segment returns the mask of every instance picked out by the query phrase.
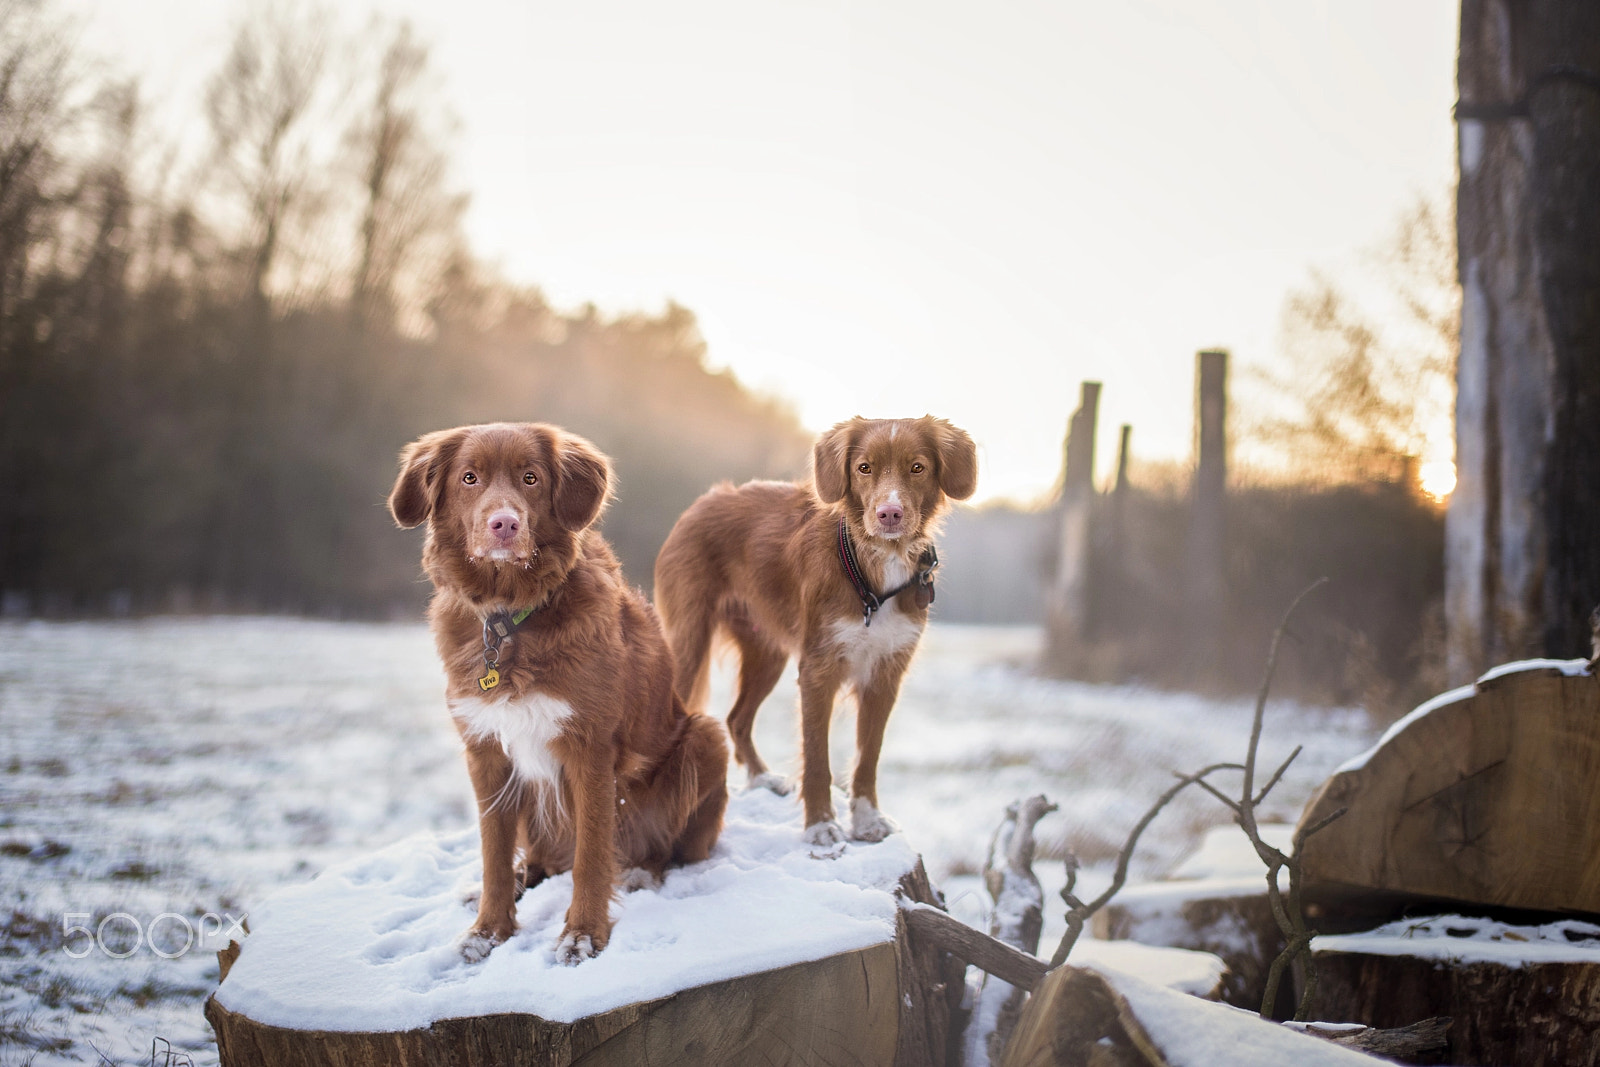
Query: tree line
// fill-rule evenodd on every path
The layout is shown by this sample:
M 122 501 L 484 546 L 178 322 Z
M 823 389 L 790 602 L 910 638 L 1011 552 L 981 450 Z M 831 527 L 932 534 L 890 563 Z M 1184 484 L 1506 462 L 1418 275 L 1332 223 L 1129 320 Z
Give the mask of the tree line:
M 416 535 L 395 531 L 383 507 L 400 445 L 426 429 L 493 418 L 554 420 L 593 439 L 616 460 L 620 499 L 604 521 L 631 580 L 648 585 L 655 549 L 682 508 L 716 479 L 795 475 L 805 466 L 807 439 L 792 411 L 707 368 L 705 344 L 687 308 L 618 315 L 553 308 L 537 290 L 509 285 L 472 254 L 461 229 L 467 200 L 450 173 L 452 123 L 424 45 L 407 24 L 378 21 L 350 35 L 317 11 L 258 5 L 241 22 L 204 90 L 199 146 L 168 136 L 134 79 L 90 76 L 70 26 L 43 0 L 0 0 L 0 598 L 11 615 L 240 609 L 368 617 L 414 611 L 424 597 Z

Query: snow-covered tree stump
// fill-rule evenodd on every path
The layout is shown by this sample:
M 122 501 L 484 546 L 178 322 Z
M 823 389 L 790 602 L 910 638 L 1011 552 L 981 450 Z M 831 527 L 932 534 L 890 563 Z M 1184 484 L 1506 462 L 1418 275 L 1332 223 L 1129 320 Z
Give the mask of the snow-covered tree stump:
M 1425 919 L 1396 921 L 1364 934 L 1320 937 L 1312 944 L 1319 977 L 1315 1011 L 1317 1018 L 1352 1019 L 1378 1027 L 1399 1026 L 1432 1016 L 1451 1016 L 1447 1063 L 1464 1064 L 1593 1065 L 1600 1026 L 1600 926 L 1567 920 L 1541 926 L 1514 926 L 1479 918 L 1437 916 Z
M 663 884 L 618 896 L 611 942 L 600 955 L 573 968 L 558 965 L 552 951 L 571 892 L 569 875 L 553 878 L 527 891 L 517 906 L 521 931 L 479 963 L 464 962 L 455 942 L 474 914 L 466 899 L 479 880 L 475 834 L 414 838 L 325 872 L 310 883 L 281 891 L 251 914 L 251 932 L 237 951 L 223 952 L 223 980 L 206 1007 L 224 1067 L 352 1067 L 377 1063 L 485 1067 L 518 1064 L 878 1064 L 902 1067 L 945 1062 L 951 1001 L 959 1005 L 963 969 L 908 928 L 898 898 L 939 904 L 916 854 L 899 834 L 875 845 L 851 844 L 836 858 L 814 859 L 801 841 L 798 810 L 791 801 L 760 791 L 733 797 L 723 839 L 709 861 L 669 872 Z

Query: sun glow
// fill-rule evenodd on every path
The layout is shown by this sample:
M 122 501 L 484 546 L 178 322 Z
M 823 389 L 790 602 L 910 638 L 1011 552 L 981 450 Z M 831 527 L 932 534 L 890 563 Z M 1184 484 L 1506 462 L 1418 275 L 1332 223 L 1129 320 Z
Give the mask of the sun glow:
M 1424 462 L 1419 469 L 1419 485 L 1423 492 L 1437 502 L 1444 502 L 1455 489 L 1457 481 L 1456 469 L 1453 462 L 1446 460 Z

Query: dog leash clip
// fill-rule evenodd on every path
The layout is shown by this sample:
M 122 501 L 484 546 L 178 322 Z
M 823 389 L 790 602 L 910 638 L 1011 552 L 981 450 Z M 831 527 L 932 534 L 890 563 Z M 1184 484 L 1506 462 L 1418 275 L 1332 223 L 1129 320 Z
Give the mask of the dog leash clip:
M 497 668 L 500 644 L 511 631 L 506 625 L 507 620 L 502 619 L 496 614 L 486 619 L 483 628 L 484 656 L 485 673 L 477 681 L 481 691 L 486 693 L 497 687 L 500 682 L 500 675 Z

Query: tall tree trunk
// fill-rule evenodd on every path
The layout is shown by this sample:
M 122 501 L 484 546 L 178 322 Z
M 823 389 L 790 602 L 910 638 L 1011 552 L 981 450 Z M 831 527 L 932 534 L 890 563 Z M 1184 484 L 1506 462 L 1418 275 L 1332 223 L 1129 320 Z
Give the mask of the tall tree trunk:
M 1573 656 L 1585 651 L 1588 612 L 1600 598 L 1600 553 L 1592 539 L 1600 511 L 1600 214 L 1600 9 L 1585 0 L 1463 0 L 1459 62 L 1458 148 L 1459 152 L 1458 238 L 1463 304 L 1457 403 L 1457 485 L 1446 524 L 1446 606 L 1451 674 L 1463 680 L 1497 661 L 1540 654 Z
M 1544 651 L 1561 657 L 1589 653 L 1589 613 L 1600 601 L 1600 385 L 1600 5 L 1590 0 L 1566 0 L 1536 5 L 1542 16 L 1529 25 L 1530 45 L 1542 64 L 1528 95 L 1534 150 L 1533 190 L 1535 239 L 1539 250 L 1539 279 L 1553 352 L 1553 433 L 1545 475 L 1545 504 L 1549 549 L 1544 599 Z

